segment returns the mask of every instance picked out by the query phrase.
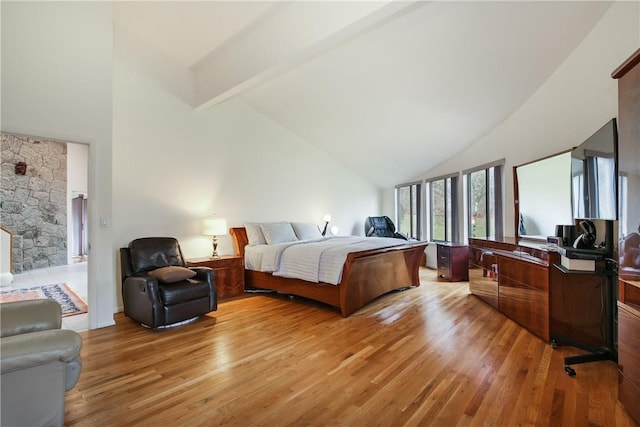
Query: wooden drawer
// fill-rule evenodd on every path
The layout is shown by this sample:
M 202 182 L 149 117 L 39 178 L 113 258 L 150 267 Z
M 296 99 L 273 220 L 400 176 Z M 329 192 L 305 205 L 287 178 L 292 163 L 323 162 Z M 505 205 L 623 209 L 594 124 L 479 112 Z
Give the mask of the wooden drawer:
M 451 247 L 447 245 L 441 245 L 438 245 L 438 255 L 443 257 L 447 257 L 450 255 L 451 251 Z
M 619 372 L 619 380 L 618 399 L 633 418 L 640 423 L 640 405 L 637 404 L 640 402 L 640 389 L 621 372 Z
M 506 315 L 546 341 L 549 341 L 549 301 L 547 292 L 507 278 L 500 276 L 499 281 L 499 309 Z
M 542 290 L 548 290 L 548 267 L 543 266 L 539 266 L 530 262 L 524 261 L 503 256 L 498 256 L 499 263 L 498 273 L 501 279 L 504 277 L 521 283 L 525 283 L 532 287 Z
M 238 256 L 222 256 L 218 258 L 206 258 L 187 260 L 188 266 L 196 266 L 213 268 L 218 300 L 220 300 L 237 296 L 244 294 L 244 261 L 242 257 Z
M 640 313 L 625 304 L 618 302 L 618 367 L 620 372 L 624 374 L 626 379 L 634 383 L 636 387 L 640 387 Z M 636 401 L 636 407 L 640 400 L 640 394 Z
M 448 266 L 439 265 L 437 271 L 438 277 L 441 278 L 448 280 L 450 279 L 451 275 L 451 273 Z
M 497 280 L 493 278 L 489 272 L 480 268 L 473 268 L 469 270 L 469 291 L 485 302 L 497 309 L 498 307 L 498 284 Z

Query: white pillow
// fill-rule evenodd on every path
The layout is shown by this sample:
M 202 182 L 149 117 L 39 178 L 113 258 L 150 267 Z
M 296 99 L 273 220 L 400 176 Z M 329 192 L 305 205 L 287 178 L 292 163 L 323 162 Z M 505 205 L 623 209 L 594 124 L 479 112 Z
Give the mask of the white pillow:
M 322 238 L 321 233 L 317 225 L 312 223 L 308 223 L 292 222 L 291 224 L 298 239 L 299 240 L 307 240 L 318 239 Z
M 245 225 L 248 241 L 248 246 L 253 246 L 261 244 L 266 244 L 266 242 L 261 228 L 259 223 L 254 223 L 246 222 Z
M 290 242 L 298 240 L 294 231 L 290 223 L 264 223 L 260 226 L 262 230 L 265 240 L 267 244 L 283 243 Z

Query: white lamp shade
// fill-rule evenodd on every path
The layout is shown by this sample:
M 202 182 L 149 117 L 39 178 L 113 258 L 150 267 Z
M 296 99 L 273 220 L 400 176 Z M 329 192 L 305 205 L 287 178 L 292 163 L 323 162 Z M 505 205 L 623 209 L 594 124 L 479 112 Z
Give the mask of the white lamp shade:
M 227 222 L 225 218 L 208 218 L 203 220 L 203 235 L 215 236 L 226 235 L 227 233 Z

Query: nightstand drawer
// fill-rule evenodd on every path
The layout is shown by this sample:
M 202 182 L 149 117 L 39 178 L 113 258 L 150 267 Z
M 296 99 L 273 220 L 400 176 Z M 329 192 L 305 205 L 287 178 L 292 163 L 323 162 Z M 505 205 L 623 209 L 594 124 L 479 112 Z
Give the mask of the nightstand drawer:
M 214 269 L 214 276 L 218 299 L 220 300 L 237 296 L 244 294 L 244 262 L 242 257 L 236 256 L 222 256 L 217 258 L 203 258 L 186 260 L 188 265 L 194 267 L 208 267 Z

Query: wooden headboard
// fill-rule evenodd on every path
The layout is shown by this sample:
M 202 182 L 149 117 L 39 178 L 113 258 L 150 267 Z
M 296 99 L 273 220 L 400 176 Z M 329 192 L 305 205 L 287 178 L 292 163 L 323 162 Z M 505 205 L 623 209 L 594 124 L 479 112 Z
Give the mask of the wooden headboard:
M 246 231 L 246 228 L 242 227 L 231 227 L 230 230 L 230 234 L 233 239 L 235 247 L 235 255 L 244 257 L 245 246 L 249 245 L 248 244 L 248 239 Z

